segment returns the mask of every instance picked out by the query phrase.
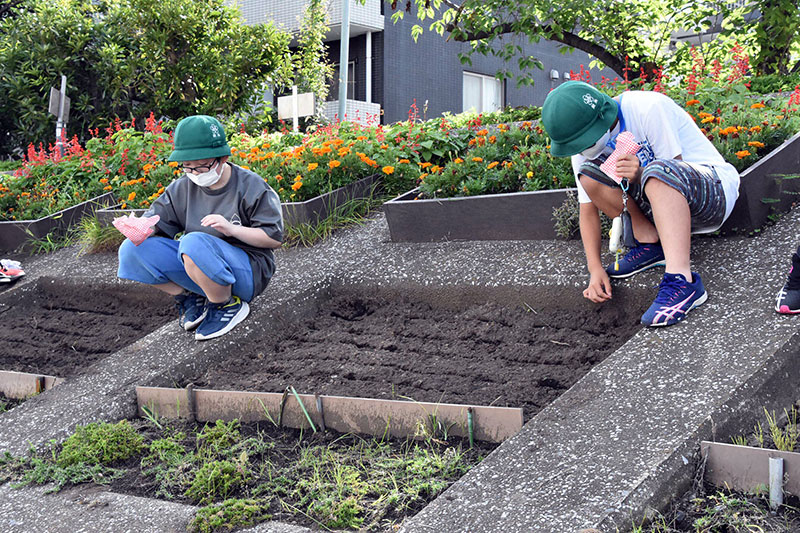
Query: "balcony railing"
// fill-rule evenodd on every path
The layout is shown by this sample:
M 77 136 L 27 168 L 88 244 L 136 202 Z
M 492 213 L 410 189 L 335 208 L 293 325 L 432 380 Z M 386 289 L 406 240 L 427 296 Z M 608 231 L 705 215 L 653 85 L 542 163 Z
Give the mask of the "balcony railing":
M 238 6 L 246 24 L 258 24 L 271 21 L 279 28 L 290 33 L 297 33 L 300 28 L 300 24 L 308 0 L 227 0 L 226 4 Z M 374 31 L 382 31 L 384 27 L 384 17 L 381 13 L 381 0 L 367 0 L 363 3 L 350 0 L 350 27 L 352 36 Z M 330 0 L 328 4 L 328 11 L 329 39 L 339 39 L 342 20 L 342 0 Z

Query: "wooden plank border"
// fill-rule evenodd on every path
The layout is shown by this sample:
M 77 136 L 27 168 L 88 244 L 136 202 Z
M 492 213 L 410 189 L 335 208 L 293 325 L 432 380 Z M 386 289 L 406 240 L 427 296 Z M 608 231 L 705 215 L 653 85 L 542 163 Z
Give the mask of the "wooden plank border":
M 779 458 L 784 459 L 784 492 L 800 496 L 800 453 L 782 451 L 706 441 L 701 441 L 701 453 L 707 455 L 705 479 L 714 485 L 742 491 L 753 491 L 759 488 L 763 489 L 769 487 L 769 458 Z
M 523 425 L 523 411 L 519 408 L 493 407 L 344 397 L 301 394 L 300 398 L 316 427 L 324 426 L 344 433 L 350 432 L 398 437 L 417 436 L 424 427 L 430 430 L 433 424 L 445 429 L 450 435 L 468 437 L 468 409 L 472 409 L 473 434 L 475 439 L 490 442 L 501 442 L 517 433 Z M 140 415 L 145 415 L 144 406 L 159 416 L 170 418 L 195 418 L 200 422 L 237 419 L 244 422 L 271 420 L 286 427 L 299 428 L 311 428 L 294 395 L 278 393 L 174 389 L 150 387 L 136 387 Z
M 64 379 L 58 377 L 11 371 L 0 371 L 0 393 L 6 397 L 12 399 L 24 399 L 35 395 L 50 389 L 56 385 L 64 381 Z

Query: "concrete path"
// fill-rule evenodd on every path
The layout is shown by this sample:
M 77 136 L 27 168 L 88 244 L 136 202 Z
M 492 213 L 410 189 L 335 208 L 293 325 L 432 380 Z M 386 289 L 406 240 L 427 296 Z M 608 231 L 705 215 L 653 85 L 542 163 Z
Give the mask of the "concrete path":
M 688 485 L 699 440 L 719 434 L 722 438 L 750 427 L 762 406 L 781 408 L 797 398 L 798 319 L 774 314 L 774 295 L 782 284 L 800 227 L 800 212 L 794 212 L 757 238 L 698 239 L 693 249 L 694 268 L 702 274 L 710 299 L 683 323 L 669 328 L 642 330 L 512 438 L 403 527 L 406 532 L 566 532 L 591 527 L 614 532 L 650 506 L 659 507 Z M 223 359 L 244 338 L 280 330 L 286 321 L 310 311 L 330 287 L 356 285 L 420 292 L 446 287 L 450 293 L 466 287 L 488 290 L 519 287 L 524 290 L 555 285 L 574 289 L 576 309 L 587 309 L 579 294 L 586 282 L 582 249 L 579 241 L 390 244 L 384 218 L 380 214 L 362 226 L 346 230 L 320 246 L 278 252 L 278 273 L 266 293 L 254 302 L 252 316 L 231 335 L 199 344 L 172 322 L 91 367 L 88 371 L 0 416 L 0 449 L 17 455 L 66 437 L 77 424 L 135 416 L 135 384 L 169 385 Z M 109 505 L 95 505 L 90 513 L 69 494 L 43 495 L 40 489 L 13 491 L 3 485 L 0 510 L 0 528 L 11 531 L 42 530 L 41 506 L 58 510 L 57 522 L 74 524 L 70 531 L 121 531 L 112 520 L 139 505 L 153 522 L 131 522 L 133 531 L 166 531 L 186 526 L 193 508 L 101 492 L 96 496 Z M 112 255 L 75 257 L 75 250 L 68 250 L 25 261 L 26 281 L 6 290 L 23 291 L 41 276 L 65 277 L 77 283 L 111 283 L 129 289 L 135 286 L 115 279 L 116 257 Z M 616 286 L 655 290 L 661 273 L 647 272 Z M 299 531 L 292 526 L 266 524 L 259 531 Z

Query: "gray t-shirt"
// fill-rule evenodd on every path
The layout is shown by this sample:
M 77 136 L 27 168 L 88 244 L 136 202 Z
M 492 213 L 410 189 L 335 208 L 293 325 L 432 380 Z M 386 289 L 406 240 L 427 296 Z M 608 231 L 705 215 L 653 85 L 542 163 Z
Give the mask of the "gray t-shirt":
M 233 237 L 227 237 L 210 227 L 202 226 L 200 222 L 207 214 L 219 214 L 232 223 L 238 225 L 261 228 L 272 239 L 282 242 L 284 229 L 280 199 L 276 192 L 258 175 L 231 163 L 231 178 L 224 187 L 214 190 L 198 186 L 189 180 L 185 175 L 171 183 L 160 197 L 155 200 L 144 216 L 160 215 L 160 219 L 156 226 L 157 232 L 172 238 L 180 232 L 202 232 L 220 238 L 233 245 L 244 250 L 248 255 L 253 272 L 254 296 L 260 294 L 267 285 L 275 270 L 274 254 L 271 249 L 253 247 Z

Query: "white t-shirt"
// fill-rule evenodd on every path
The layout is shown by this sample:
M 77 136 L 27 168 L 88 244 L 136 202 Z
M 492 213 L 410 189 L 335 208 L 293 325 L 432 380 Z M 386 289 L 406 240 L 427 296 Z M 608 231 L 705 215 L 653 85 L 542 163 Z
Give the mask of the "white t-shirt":
M 631 132 L 641 148 L 637 154 L 642 168 L 655 159 L 675 159 L 679 154 L 684 162 L 713 166 L 723 186 L 726 203 L 725 219 L 729 216 L 738 197 L 740 179 L 736 168 L 726 161 L 701 131 L 689 114 L 671 99 L 664 94 L 648 91 L 629 91 L 615 98 L 620 104 L 625 130 Z M 578 170 L 587 158 L 578 153 L 571 158 L 580 203 L 591 203 L 589 196 L 582 187 L 578 178 Z

